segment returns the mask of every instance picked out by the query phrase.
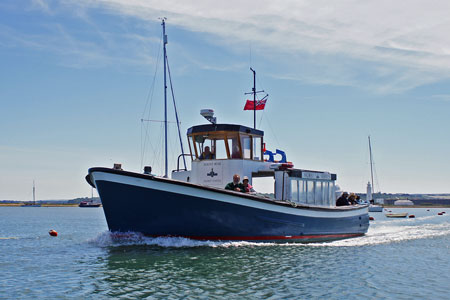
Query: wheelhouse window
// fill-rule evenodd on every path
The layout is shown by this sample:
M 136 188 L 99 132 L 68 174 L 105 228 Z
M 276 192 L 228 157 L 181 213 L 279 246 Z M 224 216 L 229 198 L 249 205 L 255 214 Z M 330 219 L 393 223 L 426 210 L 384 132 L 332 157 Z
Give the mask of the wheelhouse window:
M 238 159 L 242 158 L 241 149 L 239 141 L 239 137 L 238 134 L 229 134 L 231 135 L 227 135 L 228 139 L 228 146 L 230 149 L 231 158 Z
M 229 151 L 226 145 L 225 137 L 218 135 L 194 135 L 193 139 L 195 142 L 195 158 L 202 160 L 207 159 L 227 159 Z
M 253 159 L 256 160 L 261 160 L 263 156 L 262 145 L 262 137 L 252 137 L 253 143 Z
M 194 146 L 193 138 L 192 136 L 188 136 L 188 142 L 191 155 L 191 159 L 193 159 L 197 157 L 196 150 Z
M 215 142 L 214 149 L 215 159 L 227 159 L 228 157 L 227 152 L 227 148 L 224 139 L 216 139 Z
M 251 137 L 249 136 L 241 136 L 241 142 L 243 157 L 245 159 L 252 159 L 252 154 L 251 141 Z

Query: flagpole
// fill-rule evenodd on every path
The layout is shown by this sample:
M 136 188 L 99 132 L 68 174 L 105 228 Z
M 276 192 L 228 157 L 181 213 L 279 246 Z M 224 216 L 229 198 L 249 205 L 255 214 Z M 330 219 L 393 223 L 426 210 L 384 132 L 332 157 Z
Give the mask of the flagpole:
M 256 89 L 256 72 L 251 66 L 250 69 L 253 73 L 253 82 L 254 80 L 252 91 L 253 92 L 245 93 L 245 95 L 253 94 L 253 102 L 254 120 L 254 128 L 256 131 L 256 113 L 257 107 L 256 94 L 263 92 L 264 92 L 264 90 L 258 91 Z M 263 99 L 267 97 L 269 95 L 266 95 Z M 248 100 L 246 101 L 251 101 L 252 100 Z M 246 110 L 245 107 L 244 110 Z M 250 109 L 251 108 L 247 109 L 250 110 Z M 248 102 L 250 103 L 252 102 Z
M 253 73 L 254 84 L 252 89 L 253 93 L 253 101 L 254 119 L 254 129 L 256 129 L 256 74 L 255 70 L 253 70 L 250 66 L 250 69 Z

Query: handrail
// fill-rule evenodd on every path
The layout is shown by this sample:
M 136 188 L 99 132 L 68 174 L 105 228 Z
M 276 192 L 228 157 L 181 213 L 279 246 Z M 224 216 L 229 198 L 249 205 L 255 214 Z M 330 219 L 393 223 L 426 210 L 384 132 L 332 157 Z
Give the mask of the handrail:
M 180 158 L 186 156 L 191 156 L 191 154 L 183 153 L 179 155 L 177 159 L 177 171 L 176 169 L 177 173 L 179 171 L 187 171 L 187 168 L 185 164 L 185 168 L 181 169 L 179 167 L 180 162 Z

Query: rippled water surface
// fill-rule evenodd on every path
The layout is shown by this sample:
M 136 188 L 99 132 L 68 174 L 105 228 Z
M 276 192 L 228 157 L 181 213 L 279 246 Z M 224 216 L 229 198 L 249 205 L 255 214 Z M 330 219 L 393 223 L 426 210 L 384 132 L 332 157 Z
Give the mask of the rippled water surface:
M 391 209 L 395 212 L 408 212 L 415 215 L 416 219 L 388 219 L 381 213 L 370 213 L 375 217 L 366 236 L 358 238 L 321 244 L 289 244 L 230 242 L 201 242 L 177 238 L 146 238 L 134 233 L 115 235 L 108 232 L 102 209 L 92 208 L 0 207 L 0 299 L 93 299 L 112 298 L 135 299 L 139 298 L 158 299 L 300 299 L 311 298 L 334 299 L 449 299 L 448 290 L 450 279 L 450 208 L 442 217 L 436 214 L 447 209 L 432 209 L 428 210 L 423 208 Z M 48 235 L 50 228 L 59 232 L 56 238 Z

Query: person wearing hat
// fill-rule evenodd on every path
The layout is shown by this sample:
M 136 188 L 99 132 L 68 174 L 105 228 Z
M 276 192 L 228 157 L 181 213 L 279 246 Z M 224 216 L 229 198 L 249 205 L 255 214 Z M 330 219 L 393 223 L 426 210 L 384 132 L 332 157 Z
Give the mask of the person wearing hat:
M 348 201 L 350 205 L 356 205 L 357 203 L 356 198 L 356 194 L 353 193 L 352 192 L 348 198 Z
M 243 179 L 243 186 L 245 190 L 245 193 L 249 193 L 253 194 L 257 192 L 253 189 L 253 188 L 249 183 L 249 178 L 246 176 L 244 176 Z
M 345 206 L 350 205 L 350 204 L 347 198 L 349 193 L 345 192 L 337 199 L 336 204 L 336 206 Z

